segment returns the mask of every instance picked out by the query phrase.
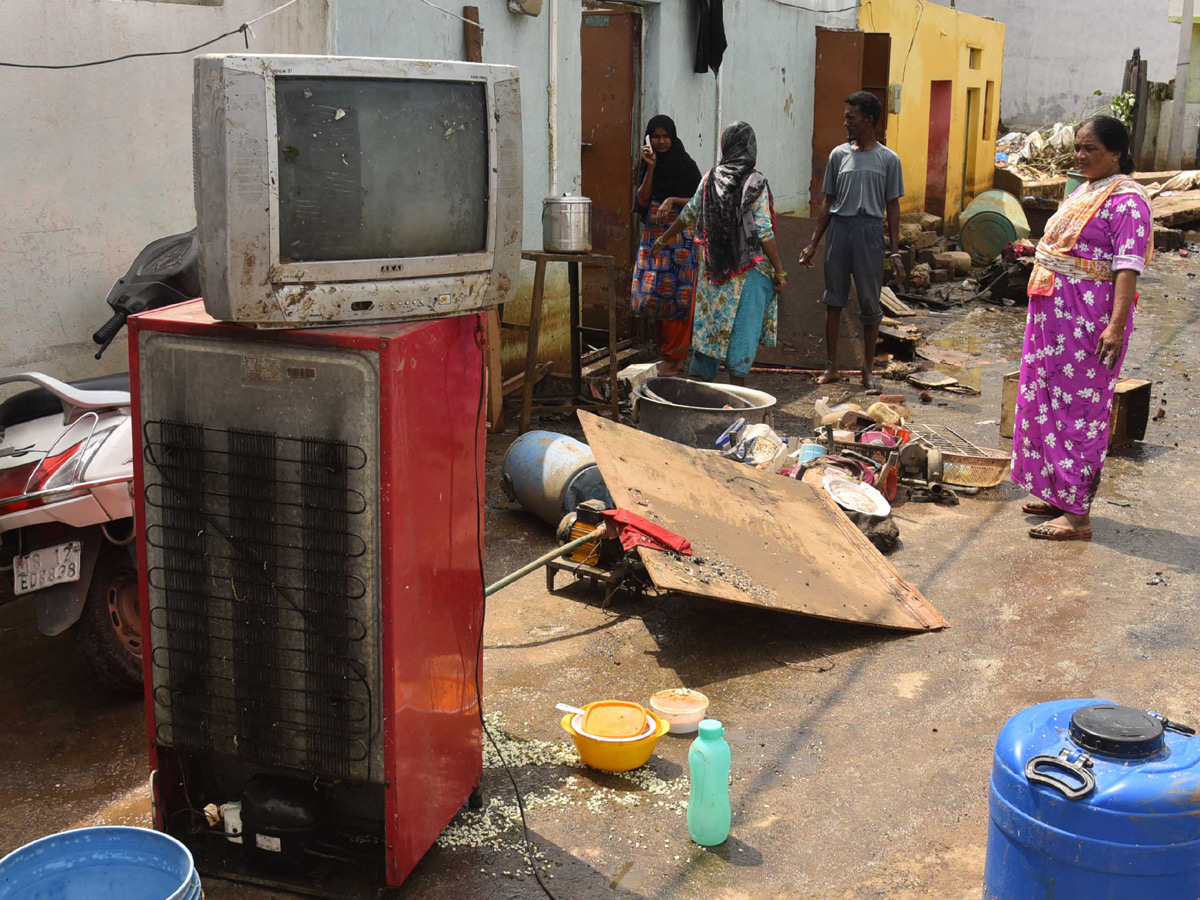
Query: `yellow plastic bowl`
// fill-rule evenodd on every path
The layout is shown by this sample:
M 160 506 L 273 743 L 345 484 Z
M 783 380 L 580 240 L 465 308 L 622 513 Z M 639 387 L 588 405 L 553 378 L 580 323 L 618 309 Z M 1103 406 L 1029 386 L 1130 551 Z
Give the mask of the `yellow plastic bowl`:
M 600 771 L 613 772 L 630 771 L 641 767 L 648 761 L 660 737 L 669 731 L 669 723 L 647 709 L 647 714 L 656 724 L 656 729 L 644 738 L 634 741 L 601 741 L 579 733 L 571 725 L 574 714 L 568 713 L 560 721 L 561 726 L 573 739 L 580 757 L 585 764 Z

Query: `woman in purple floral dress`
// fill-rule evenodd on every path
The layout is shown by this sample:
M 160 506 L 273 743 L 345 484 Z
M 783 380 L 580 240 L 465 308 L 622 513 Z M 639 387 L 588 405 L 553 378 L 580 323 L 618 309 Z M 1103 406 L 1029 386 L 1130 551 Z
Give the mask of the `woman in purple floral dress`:
M 1049 224 L 1037 250 L 1037 264 L 1033 272 L 1014 430 L 1012 478 L 1035 498 L 1021 507 L 1025 513 L 1050 520 L 1030 530 L 1030 537 L 1049 540 L 1090 540 L 1093 531 L 1089 514 L 1106 456 L 1114 394 L 1132 327 L 1137 278 L 1152 256 L 1153 220 L 1146 190 L 1127 176 L 1133 171 L 1128 132 L 1120 121 L 1101 116 L 1086 121 L 1077 131 L 1075 157 L 1078 170 L 1089 180 L 1066 200 Z

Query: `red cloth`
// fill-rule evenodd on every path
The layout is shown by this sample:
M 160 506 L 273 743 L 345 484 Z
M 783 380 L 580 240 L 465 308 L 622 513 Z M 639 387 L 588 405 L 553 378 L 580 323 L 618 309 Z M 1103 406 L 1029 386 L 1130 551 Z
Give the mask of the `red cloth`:
M 608 538 L 619 539 L 625 551 L 641 546 L 665 552 L 673 551 L 686 556 L 692 555 L 692 551 L 690 541 L 627 510 L 619 509 L 603 511 L 608 529 Z

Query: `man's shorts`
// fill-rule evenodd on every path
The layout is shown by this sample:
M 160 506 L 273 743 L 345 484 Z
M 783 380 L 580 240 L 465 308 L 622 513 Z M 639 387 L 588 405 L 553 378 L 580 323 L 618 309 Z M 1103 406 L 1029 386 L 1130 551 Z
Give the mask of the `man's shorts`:
M 871 217 L 848 217 L 833 215 L 825 236 L 825 264 L 824 273 L 826 289 L 821 302 L 831 307 L 844 308 L 849 304 L 851 281 L 857 290 L 860 318 L 865 325 L 876 325 L 882 323 L 883 315 L 880 298 L 883 285 L 886 248 L 884 225 L 881 220 Z

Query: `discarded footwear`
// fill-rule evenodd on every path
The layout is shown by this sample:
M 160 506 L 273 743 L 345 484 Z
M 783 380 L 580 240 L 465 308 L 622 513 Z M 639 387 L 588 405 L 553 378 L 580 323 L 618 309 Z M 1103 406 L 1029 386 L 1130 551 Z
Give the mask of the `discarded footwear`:
M 1053 541 L 1091 541 L 1093 534 L 1091 527 L 1081 529 L 1077 529 L 1069 525 L 1046 522 L 1028 530 L 1030 537 L 1035 539 Z
M 1062 510 L 1043 501 L 1035 500 L 1024 503 L 1021 508 L 1023 513 L 1027 515 L 1050 518 L 1056 518 L 1064 514 Z

